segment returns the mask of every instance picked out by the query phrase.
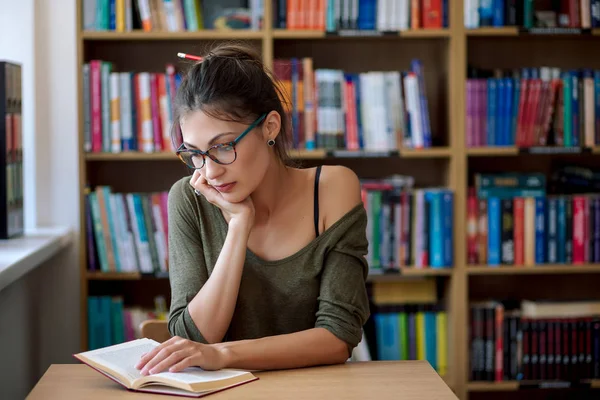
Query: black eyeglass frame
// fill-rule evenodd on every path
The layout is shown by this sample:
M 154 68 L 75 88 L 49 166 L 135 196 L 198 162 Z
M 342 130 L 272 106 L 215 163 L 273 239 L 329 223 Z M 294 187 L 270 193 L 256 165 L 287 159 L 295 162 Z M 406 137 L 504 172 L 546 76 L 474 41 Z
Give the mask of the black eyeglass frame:
M 206 151 L 185 148 L 184 142 L 181 144 L 175 152 L 179 159 L 187 166 L 192 169 L 202 169 L 206 163 L 204 158 L 207 156 L 216 163 L 223 165 L 231 165 L 237 158 L 236 144 L 264 120 L 268 113 L 264 113 L 236 138 L 234 140 L 229 142 L 216 144 L 212 146 Z M 212 149 L 229 146 L 232 147 L 235 156 L 231 162 L 223 162 L 210 155 L 209 153 Z M 191 166 L 183 159 L 182 154 L 184 153 L 192 153 L 192 157 L 195 154 L 202 156 L 203 164 L 199 167 Z

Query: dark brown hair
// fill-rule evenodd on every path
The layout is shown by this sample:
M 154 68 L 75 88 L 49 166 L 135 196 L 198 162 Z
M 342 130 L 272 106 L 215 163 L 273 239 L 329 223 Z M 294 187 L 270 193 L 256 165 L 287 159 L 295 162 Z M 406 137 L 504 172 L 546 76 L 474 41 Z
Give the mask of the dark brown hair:
M 265 68 L 259 54 L 250 46 L 236 42 L 224 42 L 214 47 L 205 54 L 200 55 L 204 59 L 194 64 L 185 75 L 176 96 L 174 111 L 174 123 L 172 131 L 172 138 L 176 149 L 182 142 L 181 132 L 179 128 L 179 121 L 188 113 L 200 110 L 213 117 L 223 120 L 250 124 L 263 114 L 273 111 L 278 112 L 281 118 L 281 130 L 275 141 L 274 149 L 279 159 L 286 165 L 292 164 L 287 151 L 290 145 L 290 126 L 281 100 L 285 99 L 281 86 L 272 73 Z M 264 119 L 259 125 L 263 125 Z

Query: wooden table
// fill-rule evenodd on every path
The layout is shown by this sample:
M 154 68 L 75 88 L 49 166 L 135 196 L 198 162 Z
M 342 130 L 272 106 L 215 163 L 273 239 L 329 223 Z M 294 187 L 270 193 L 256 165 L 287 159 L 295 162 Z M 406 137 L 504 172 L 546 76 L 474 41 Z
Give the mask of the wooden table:
M 429 399 L 444 400 L 457 398 L 436 371 L 426 361 L 377 361 L 373 362 L 354 362 L 341 365 L 306 368 L 290 370 L 254 372 L 261 379 L 230 389 L 204 397 L 211 400 L 230 399 L 297 399 L 356 400 L 374 399 L 378 400 L 393 399 L 412 400 Z M 84 364 L 51 365 L 28 396 L 28 400 L 73 399 L 130 399 L 153 398 L 164 400 L 170 398 L 163 395 L 131 392 Z

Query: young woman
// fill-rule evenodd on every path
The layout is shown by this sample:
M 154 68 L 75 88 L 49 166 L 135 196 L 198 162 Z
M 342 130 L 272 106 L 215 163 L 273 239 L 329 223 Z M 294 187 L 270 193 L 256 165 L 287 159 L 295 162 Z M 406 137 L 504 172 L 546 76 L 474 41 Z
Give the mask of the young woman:
M 363 326 L 370 314 L 365 284 L 368 268 L 365 257 L 368 245 L 366 237 L 367 216 L 361 198 L 358 177 L 349 169 L 339 166 L 298 169 L 291 165 L 286 152 L 290 135 L 278 88 L 264 68 L 258 55 L 248 48 L 233 44 L 225 44 L 214 49 L 191 68 L 181 85 L 177 97 L 177 121 L 181 134 L 176 137 L 178 157 L 194 171 L 173 185 L 169 195 L 169 260 L 172 297 L 168 326 L 173 337 L 142 358 L 136 367 L 144 374 L 181 370 L 192 365 L 208 369 L 235 368 L 263 370 L 292 368 L 345 362 L 361 339 Z

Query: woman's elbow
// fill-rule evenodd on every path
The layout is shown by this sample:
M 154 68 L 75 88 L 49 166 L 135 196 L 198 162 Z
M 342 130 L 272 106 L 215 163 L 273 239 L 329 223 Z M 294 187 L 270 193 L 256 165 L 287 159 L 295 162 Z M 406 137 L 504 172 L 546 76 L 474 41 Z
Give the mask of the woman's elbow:
M 336 338 L 335 346 L 332 346 L 332 362 L 335 364 L 342 364 L 346 362 L 350 358 L 351 354 L 350 346 L 344 341 L 338 338 Z

